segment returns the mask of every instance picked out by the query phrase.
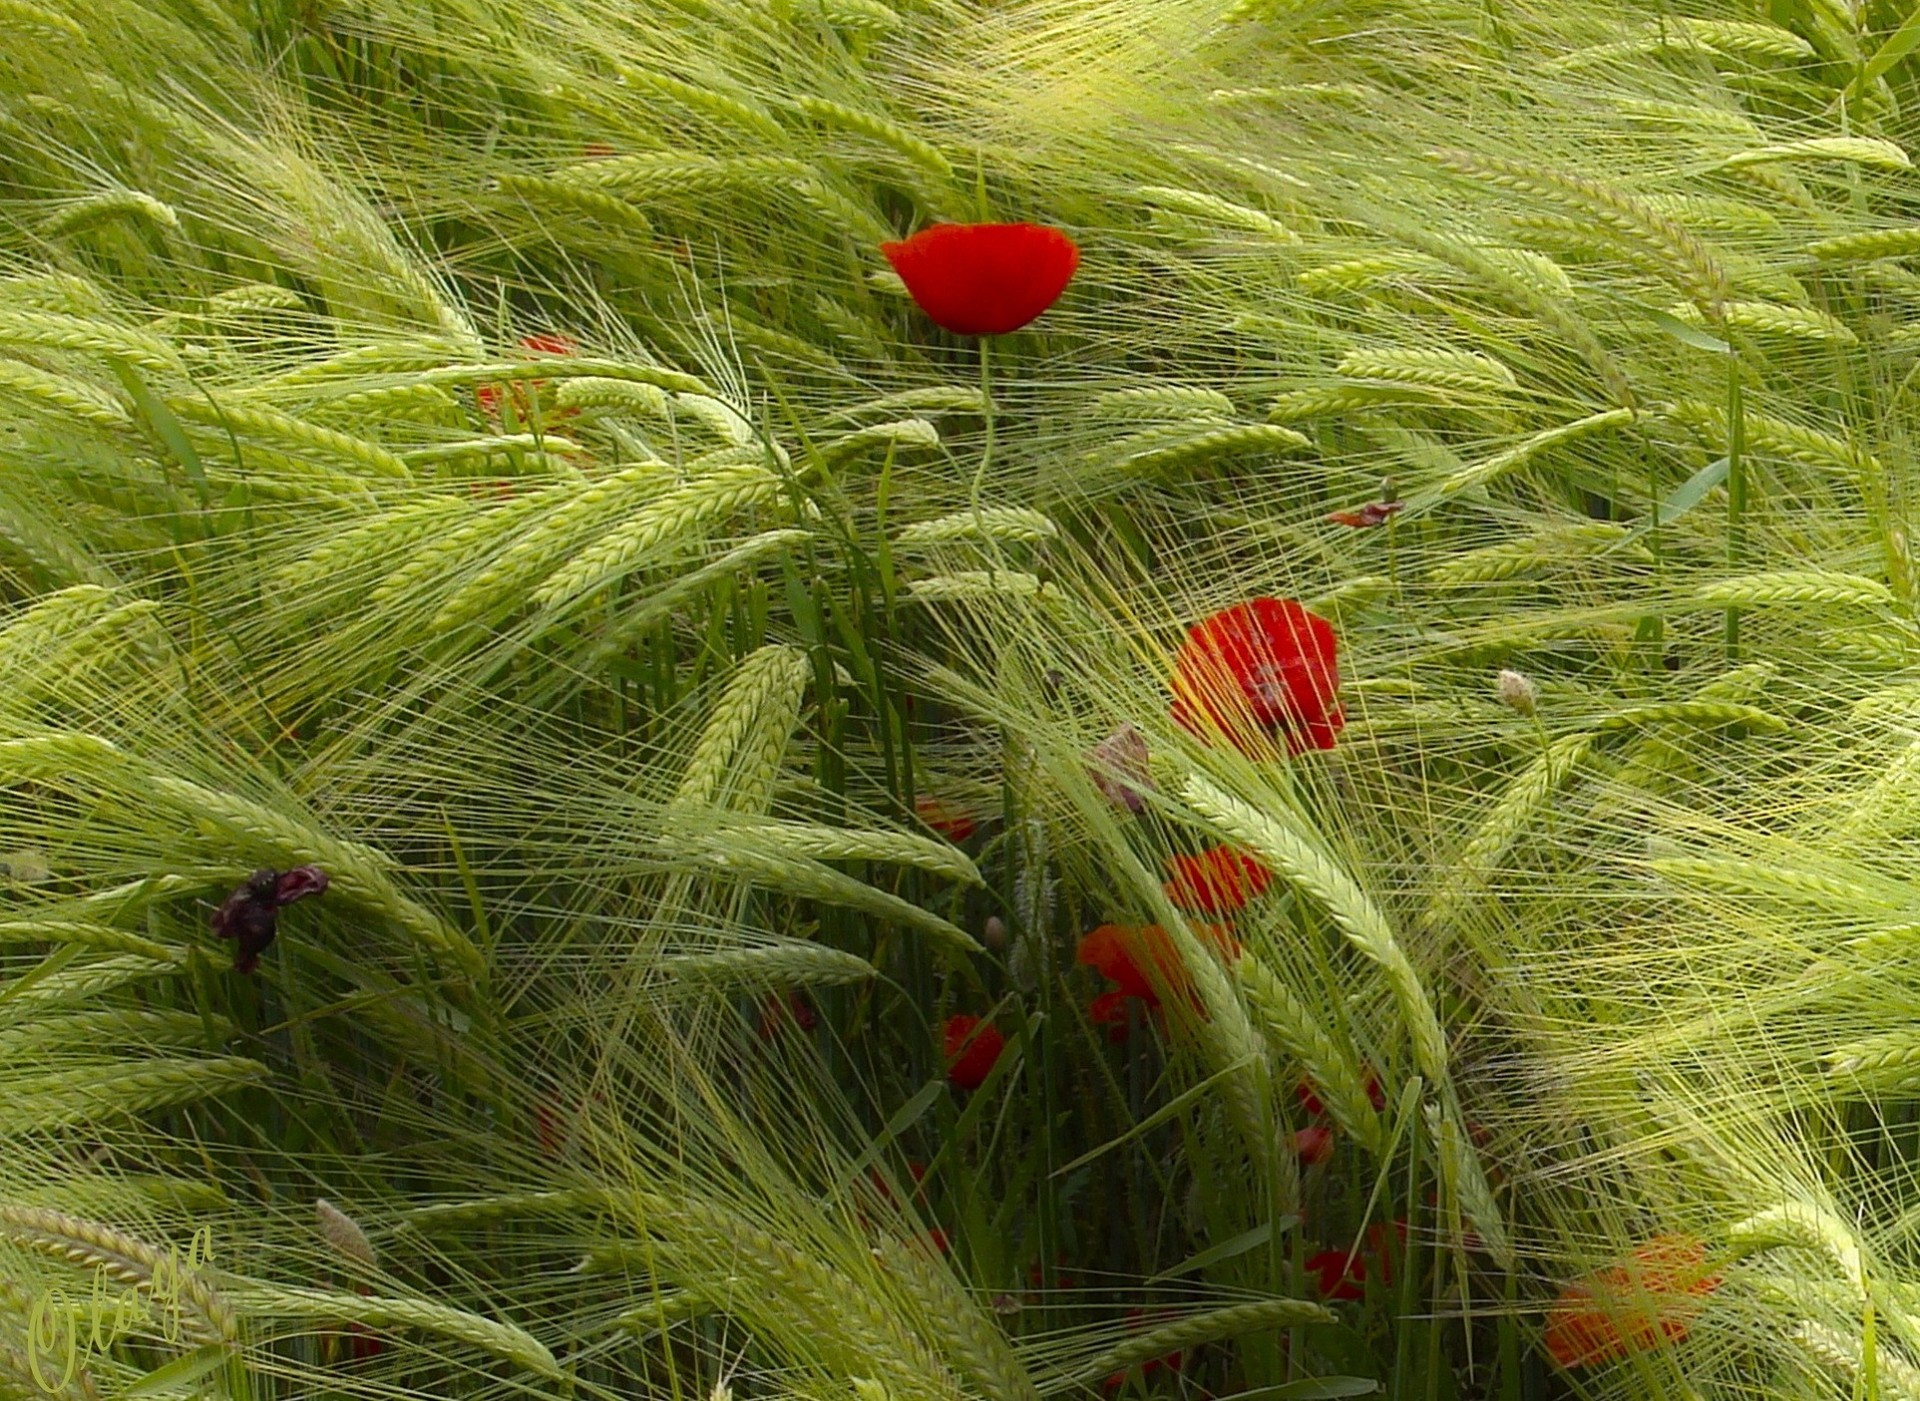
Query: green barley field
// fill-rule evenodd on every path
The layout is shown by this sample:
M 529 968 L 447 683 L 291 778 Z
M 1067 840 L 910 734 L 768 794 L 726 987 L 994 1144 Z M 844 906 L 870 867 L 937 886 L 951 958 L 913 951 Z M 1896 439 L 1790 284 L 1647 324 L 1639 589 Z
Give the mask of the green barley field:
M 1884 0 L 0 0 L 0 1398 L 585 1401 L 1563 1401 L 1920 1401 L 1920 571 L 1920 8 Z

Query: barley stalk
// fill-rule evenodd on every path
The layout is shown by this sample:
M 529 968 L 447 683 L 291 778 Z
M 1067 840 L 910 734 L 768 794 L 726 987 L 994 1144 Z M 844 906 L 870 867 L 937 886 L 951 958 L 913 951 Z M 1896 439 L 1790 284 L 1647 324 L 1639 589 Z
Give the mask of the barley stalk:
M 1707 729 L 1738 724 L 1763 733 L 1785 733 L 1789 728 L 1788 722 L 1756 706 L 1702 698 L 1696 699 L 1654 703 L 1618 711 L 1600 720 L 1597 727 L 1601 732 L 1658 725 L 1676 725 Z
M 526 1216 L 578 1216 L 581 1212 L 606 1210 L 613 1204 L 614 1194 L 610 1188 L 594 1187 L 500 1194 L 492 1196 L 438 1203 L 411 1209 L 405 1213 L 404 1222 L 410 1230 L 429 1232 L 467 1225 L 479 1225 Z
M 713 119 L 774 145 L 785 144 L 789 135 L 767 110 L 729 93 L 724 93 L 711 86 L 691 83 L 665 74 L 639 69 L 627 64 L 616 64 L 616 70 L 621 84 L 635 91 L 669 99 L 688 110 Z
M 48 238 L 71 236 L 115 219 L 130 217 L 149 223 L 158 228 L 173 231 L 179 230 L 179 217 L 171 206 L 149 194 L 133 189 L 105 190 L 70 202 L 45 219 L 41 226 L 41 233 Z
M 1558 170 L 1462 151 L 1441 151 L 1434 157 L 1451 169 L 1483 179 L 1495 185 L 1544 198 L 1579 211 L 1629 245 L 1641 249 L 1655 265 L 1662 267 L 1700 303 L 1715 307 L 1727 299 L 1729 288 L 1726 272 L 1704 245 L 1681 225 L 1652 209 L 1643 201 L 1612 186 Z
M 1189 1315 L 1133 1335 L 1080 1364 L 1048 1390 L 1092 1387 L 1113 1373 L 1124 1371 L 1151 1359 L 1206 1343 L 1333 1321 L 1333 1313 L 1322 1305 L 1295 1299 L 1268 1299 L 1239 1304 Z
M 1535 823 L 1537 817 L 1590 753 L 1595 737 L 1592 733 L 1579 733 L 1554 740 L 1512 779 L 1490 805 L 1486 813 L 1461 848 L 1427 910 L 1427 920 L 1437 925 L 1453 917 L 1461 904 L 1478 891 L 1492 890 L 1496 867 L 1509 850 Z
M 530 524 L 487 565 L 458 588 L 433 617 L 430 628 L 438 634 L 512 606 L 588 540 L 659 495 L 675 476 L 666 464 L 655 461 L 630 466 L 577 489 L 570 489 L 543 518 Z
M 793 729 L 798 721 L 801 698 L 813 668 L 802 649 L 769 643 L 741 661 L 702 731 L 672 801 L 673 807 L 698 808 L 717 805 L 743 811 L 764 811 Z
M 1785 1334 L 1815 1361 L 1847 1378 L 1856 1394 L 1860 1394 L 1865 1371 L 1863 1341 L 1807 1319 Z M 1900 1401 L 1920 1401 L 1920 1367 L 1883 1344 L 1877 1344 L 1876 1374 L 1883 1398 L 1890 1396 Z
M 62 945 L 73 945 L 137 954 L 158 962 L 179 962 L 185 959 L 187 951 L 109 926 L 85 921 L 41 917 L 28 919 L 0 920 L 0 945 L 27 942 L 50 942 Z
M 1441 402 L 1437 392 L 1426 387 L 1383 382 L 1371 384 L 1366 383 L 1289 391 L 1278 396 L 1267 411 L 1267 420 L 1276 423 L 1285 423 L 1366 409 L 1407 404 L 1432 404 Z
M 377 342 L 348 349 L 325 358 L 315 360 L 255 383 L 240 392 L 244 397 L 293 400 L 311 395 L 363 392 L 350 382 L 370 375 L 401 374 L 441 367 L 458 355 L 458 348 L 448 342 L 402 340 Z M 381 390 L 395 386 L 377 385 Z
M 949 602 L 988 598 L 1034 598 L 1040 595 L 1043 582 L 1033 574 L 1008 570 L 961 571 L 910 582 L 907 586 L 908 599 L 918 602 Z
M 1187 778 L 1184 795 L 1193 808 L 1233 842 L 1251 851 L 1317 901 L 1324 908 L 1358 951 L 1381 968 L 1410 1036 L 1417 1068 L 1432 1086 L 1448 1085 L 1446 1038 L 1418 975 L 1384 917 L 1358 885 L 1331 859 L 1286 821 L 1258 810 L 1221 790 L 1199 773 Z
M 1836 161 L 1885 170 L 1906 171 L 1913 167 L 1905 151 L 1893 142 L 1878 138 L 1841 136 L 1808 138 L 1769 145 L 1737 153 L 1718 162 L 1716 169 L 1729 171 L 1769 164 L 1804 161 Z
M 654 385 L 635 381 L 594 377 L 567 380 L 560 384 L 555 394 L 555 406 L 561 409 L 597 408 L 618 410 L 634 416 L 652 419 L 667 419 L 672 412 L 665 391 Z
M 1825 1256 L 1839 1269 L 1844 1278 L 1864 1294 L 1867 1282 L 1862 1253 L 1851 1229 L 1833 1212 L 1813 1200 L 1795 1200 L 1770 1207 L 1729 1226 L 1728 1242 L 1742 1253 L 1785 1247 Z
M 1896 228 L 1871 230 L 1826 238 L 1806 245 L 1804 252 L 1823 262 L 1855 262 L 1904 257 L 1920 254 L 1920 224 Z
M 538 360 L 448 366 L 423 372 L 413 378 L 415 384 L 432 384 L 450 388 L 531 380 L 550 380 L 556 383 L 575 378 L 609 378 L 649 384 L 669 392 L 713 393 L 700 379 L 673 369 L 577 355 L 544 357 Z
M 812 1336 L 839 1354 L 841 1363 L 885 1367 L 904 1395 L 949 1398 L 963 1394 L 960 1386 L 922 1340 L 907 1330 L 894 1306 L 848 1273 L 814 1259 L 733 1212 L 684 1198 L 669 1201 L 647 1194 L 638 1195 L 639 1224 L 652 1233 L 663 1234 L 662 1253 L 681 1260 L 682 1288 L 706 1295 L 713 1306 L 744 1315 L 748 1324 L 773 1324 L 777 1334 Z M 725 1283 L 737 1271 L 756 1281 L 756 1291 L 737 1292 Z M 763 1312 L 769 1308 L 780 1310 L 776 1318 Z
M 17 1026 L 0 1029 L 0 1063 L 25 1064 L 59 1056 L 91 1052 L 116 1044 L 152 1049 L 170 1046 L 194 1047 L 227 1040 L 235 1033 L 232 1024 L 223 1017 L 203 1017 L 197 1012 L 146 1011 L 133 1009 L 113 1009 L 57 1016 L 42 1016 Z
M 1040 511 L 1018 507 L 989 507 L 976 512 L 964 511 L 907 526 L 895 535 L 895 544 L 901 547 L 922 546 L 971 539 L 1004 540 L 1035 542 L 1057 538 L 1058 530 L 1051 518 Z
M 1626 526 L 1610 522 L 1580 522 L 1544 528 L 1525 540 L 1509 541 L 1457 555 L 1433 567 L 1428 574 L 1429 581 L 1442 586 L 1463 586 L 1504 581 L 1525 576 L 1539 569 L 1559 569 L 1603 555 L 1619 545 L 1629 532 Z
M 0 307 L 0 342 L 57 350 L 84 352 L 125 360 L 143 370 L 158 374 L 178 373 L 182 366 L 171 345 L 161 338 L 108 323 L 65 314 Z
M 98 779 L 108 776 L 120 768 L 125 760 L 124 753 L 109 741 L 82 732 L 53 732 L 40 735 L 0 741 L 0 781 L 12 783 L 46 780 L 69 774 Z
M 272 576 L 274 588 L 287 597 L 298 599 L 320 593 L 322 586 L 357 574 L 363 566 L 379 567 L 388 559 L 449 530 L 479 514 L 471 503 L 461 497 L 434 495 L 388 510 L 354 527 L 334 535 L 314 549 L 282 566 Z
M 687 985 L 729 988 L 744 986 L 751 989 L 841 985 L 865 981 L 877 975 L 877 971 L 868 961 L 856 955 L 828 947 L 788 941 L 775 946 L 724 950 L 719 952 L 676 955 L 661 959 L 654 967 L 662 976 Z
M 707 868 L 711 873 L 734 877 L 796 897 L 863 911 L 876 917 L 925 932 L 968 953 L 980 953 L 980 945 L 964 931 L 930 911 L 817 862 L 794 857 L 776 845 L 764 844 L 736 831 L 709 838 L 672 832 L 659 835 L 658 846 L 664 856 Z
M 660 199 L 694 195 L 739 194 L 807 181 L 814 177 L 814 168 L 804 161 L 782 156 L 717 157 L 688 152 L 647 152 L 631 155 L 598 158 L 563 168 L 550 177 L 556 183 L 577 185 L 634 198 Z
M 722 831 L 742 833 L 804 859 L 831 861 L 872 861 L 910 866 L 962 884 L 984 887 L 984 879 L 967 855 L 950 842 L 899 832 L 839 828 L 809 823 L 768 820 L 728 824 Z
M 106 1225 L 50 1210 L 0 1203 L 0 1238 L 83 1269 L 96 1270 L 121 1284 L 152 1288 L 157 1278 L 167 1287 L 169 1297 L 191 1306 L 191 1332 L 197 1342 L 230 1344 L 236 1336 L 236 1318 L 231 1303 L 197 1271 L 186 1265 L 176 1251 L 161 1251 L 146 1242 Z
M 901 391 L 861 403 L 840 412 L 838 418 L 853 419 L 868 416 L 888 416 L 903 412 L 919 415 L 943 413 L 980 413 L 986 405 L 979 388 L 971 386 L 929 386 Z
M 821 443 L 818 450 L 828 462 L 839 462 L 863 452 L 879 450 L 890 452 L 914 448 L 931 449 L 940 447 L 942 442 L 937 428 L 925 419 L 912 418 L 872 425 Z
M 918 1307 L 917 1330 L 927 1334 L 974 1386 L 968 1390 L 995 1401 L 1039 1401 L 1040 1393 L 1009 1345 L 1005 1335 L 982 1310 L 976 1300 L 959 1287 L 952 1274 L 925 1250 L 890 1240 L 883 1243 L 877 1254 L 889 1277 L 911 1292 Z
M 1843 911 L 1855 911 L 1863 907 L 1897 909 L 1903 901 L 1892 894 L 1826 874 L 1787 866 L 1777 861 L 1763 862 L 1730 857 L 1660 857 L 1648 862 L 1651 871 L 1671 881 L 1694 883 L 1712 889 L 1799 899 L 1809 898 Z
M 1158 384 L 1133 387 L 1106 392 L 1096 397 L 1088 407 L 1088 413 L 1107 418 L 1156 421 L 1202 419 L 1231 419 L 1235 412 L 1232 400 L 1219 391 L 1202 387 L 1176 384 Z
M 131 418 L 123 407 L 109 395 L 82 381 L 51 373 L 13 359 L 0 359 L 0 387 L 27 400 L 56 412 L 107 429 L 124 429 L 131 426 Z
M 501 172 L 494 177 L 495 185 L 502 193 L 515 197 L 539 214 L 562 217 L 581 214 L 597 219 L 612 228 L 643 237 L 653 234 L 654 222 L 628 197 L 592 188 L 579 182 L 514 172 Z
M 1750 608 L 1774 605 L 1847 606 L 1871 609 L 1890 609 L 1894 603 L 1891 591 L 1881 582 L 1863 576 L 1815 570 L 1774 572 L 1718 581 L 1702 586 L 1694 592 L 1694 601 L 1705 606 Z
M 1437 389 L 1473 393 L 1498 393 L 1519 388 L 1511 370 L 1492 357 L 1474 352 L 1418 347 L 1357 348 L 1347 353 L 1336 367 L 1338 373 L 1355 378 L 1412 383 Z
M 1445 500 L 1470 489 L 1480 487 L 1525 464 L 1542 453 L 1598 431 L 1626 425 L 1636 418 L 1635 411 L 1625 408 L 1615 408 L 1535 433 L 1514 446 L 1468 467 L 1441 481 L 1431 492 L 1432 499 Z
M 1503 1269 L 1512 1270 L 1517 1265 L 1504 1220 L 1476 1155 L 1456 1118 L 1441 1112 L 1437 1105 L 1425 1104 L 1421 1107 L 1429 1136 L 1435 1146 L 1442 1184 L 1448 1195 L 1456 1201 L 1482 1246 Z
M 1234 966 L 1254 1020 L 1279 1055 L 1300 1065 L 1338 1126 L 1371 1154 L 1381 1153 L 1385 1134 L 1362 1077 L 1358 1057 L 1343 1037 L 1335 1038 L 1328 1015 L 1315 1013 L 1251 950 L 1244 951 Z
M 886 118 L 811 95 L 801 95 L 793 101 L 799 110 L 823 125 L 838 128 L 870 139 L 887 146 L 944 181 L 953 181 L 954 170 L 945 156 L 929 142 Z
M 569 493 L 569 486 L 557 485 L 520 496 L 500 506 L 481 511 L 458 513 L 464 518 L 449 522 L 452 528 L 427 541 L 369 592 L 368 603 L 378 606 L 401 600 L 416 604 L 418 596 L 463 573 L 502 536 L 515 534 Z M 407 529 L 406 538 L 415 538 L 415 532 Z
M 1243 453 L 1279 454 L 1307 450 L 1314 445 L 1306 436 L 1276 423 L 1230 425 L 1181 433 L 1153 432 L 1139 434 L 1112 444 L 1111 452 L 1128 471 L 1156 471 L 1197 464 L 1212 458 Z
M 1831 1079 L 1855 1082 L 1878 1093 L 1903 1096 L 1920 1088 L 1920 1032 L 1901 1030 L 1876 1035 L 1841 1045 L 1825 1054 L 1825 1073 Z
M 772 555 L 783 553 L 809 538 L 808 531 L 790 528 L 767 532 L 753 537 L 645 597 L 623 604 L 617 623 L 595 651 L 582 661 L 580 671 L 590 675 L 604 656 L 627 645 L 636 633 L 659 622 L 684 600 L 694 596 L 720 578 L 753 565 Z
M 710 523 L 777 496 L 783 484 L 765 465 L 743 462 L 715 468 L 678 489 L 660 496 L 554 571 L 531 593 L 535 602 L 552 609 L 645 565 L 670 544 L 683 542 L 706 528 Z
M 545 454 L 557 461 L 567 455 L 578 455 L 588 451 L 580 443 L 556 434 L 515 433 L 490 435 L 485 437 L 448 442 L 410 450 L 401 455 L 401 460 L 410 468 L 470 458 L 484 458 L 511 452 L 525 454 Z
M 42 1015 L 46 1006 L 78 1002 L 125 985 L 179 975 L 184 965 L 174 962 L 158 963 L 137 955 L 119 955 L 87 963 L 71 965 L 40 977 L 29 973 L 0 985 L 8 1011 L 0 1011 L 0 1020 L 26 1013 Z
M 252 1284 L 232 1291 L 234 1303 L 249 1316 L 294 1320 L 350 1321 L 369 1327 L 415 1329 L 470 1345 L 549 1379 L 564 1380 L 564 1374 L 549 1350 L 533 1336 L 517 1326 L 425 1299 L 373 1296 L 272 1284 Z
M 1206 192 L 1162 186 L 1142 186 L 1135 189 L 1134 195 L 1150 204 L 1185 215 L 1199 222 L 1224 225 L 1277 243 L 1298 244 L 1299 236 L 1280 221 L 1261 211 Z
M 1814 309 L 1761 301 L 1729 301 L 1722 306 L 1720 320 L 1727 326 L 1765 334 L 1845 345 L 1857 344 L 1858 338 L 1850 328 L 1830 314 Z M 1683 303 L 1668 310 L 1676 319 L 1699 325 L 1706 325 L 1706 319 L 1692 303 Z
M 240 1057 L 158 1058 L 101 1064 L 31 1076 L 14 1076 L 7 1081 L 7 1101 L 0 1105 L 0 1124 L 15 1134 L 89 1125 L 104 1117 L 131 1115 L 214 1097 L 231 1089 L 269 1079 L 271 1072 L 260 1062 Z
M 1876 478 L 1886 470 L 1874 455 L 1854 446 L 1851 440 L 1746 409 L 1742 414 L 1743 430 L 1748 449 L 1772 454 L 1812 467 L 1826 469 L 1838 468 L 1864 480 Z M 1723 407 L 1694 401 L 1679 401 L 1668 407 L 1668 416 L 1697 430 L 1716 448 L 1724 451 L 1729 437 Z

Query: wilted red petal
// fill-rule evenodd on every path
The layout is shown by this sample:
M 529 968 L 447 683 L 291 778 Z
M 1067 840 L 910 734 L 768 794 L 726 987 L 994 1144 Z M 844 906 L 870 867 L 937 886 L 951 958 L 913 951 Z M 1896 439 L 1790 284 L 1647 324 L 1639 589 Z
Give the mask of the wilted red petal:
M 940 326 L 957 334 L 982 335 L 1010 333 L 1034 320 L 1057 300 L 1078 268 L 1079 252 L 1074 242 L 1060 230 L 1026 223 L 1007 224 L 936 224 L 903 241 L 882 243 L 881 249 L 921 309 Z
M 979 1088 L 994 1067 L 1005 1045 L 1005 1037 L 995 1025 L 971 1014 L 959 1014 L 947 1019 L 943 1034 L 943 1045 L 950 1083 L 961 1089 L 972 1090 Z
M 577 343 L 567 336 L 559 334 L 535 333 L 522 337 L 520 343 L 523 348 L 540 354 L 557 355 L 571 355 L 576 353 L 578 349 Z
M 1262 597 L 1215 613 L 1191 629 L 1177 656 L 1173 676 L 1173 719 L 1207 741 L 1220 734 L 1246 753 L 1258 754 L 1261 735 L 1283 734 L 1290 753 L 1333 748 L 1345 718 L 1338 704 L 1337 640 L 1331 625 L 1294 600 Z
M 1170 900 L 1185 909 L 1213 915 L 1235 912 L 1268 889 L 1274 873 L 1249 855 L 1221 845 L 1194 855 L 1175 855 L 1166 862 L 1171 878 L 1163 886 Z

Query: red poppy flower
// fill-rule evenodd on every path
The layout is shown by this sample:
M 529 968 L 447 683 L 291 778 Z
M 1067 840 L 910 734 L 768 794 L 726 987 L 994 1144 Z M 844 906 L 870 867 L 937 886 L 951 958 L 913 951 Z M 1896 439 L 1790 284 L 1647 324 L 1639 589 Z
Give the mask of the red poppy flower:
M 906 240 L 879 245 L 917 304 L 937 325 L 960 335 L 984 335 L 1009 333 L 1035 320 L 1057 300 L 1078 268 L 1079 252 L 1073 240 L 1057 229 L 1022 223 L 1008 224 L 935 224 Z
M 1356 511 L 1339 510 L 1329 513 L 1326 518 L 1330 522 L 1353 528 L 1370 528 L 1380 526 L 1405 507 L 1404 501 L 1392 500 L 1367 503 Z
M 1308 1257 L 1303 1262 L 1304 1269 L 1310 1274 L 1318 1276 L 1318 1288 L 1322 1297 L 1340 1300 L 1359 1300 L 1362 1296 L 1366 1270 L 1365 1260 L 1359 1255 L 1340 1250 L 1325 1250 Z
M 1625 1263 L 1593 1271 L 1568 1284 L 1548 1310 L 1545 1340 L 1550 1355 L 1561 1367 L 1572 1368 L 1616 1359 L 1657 1345 L 1661 1339 L 1677 1341 L 1685 1337 L 1701 1298 L 1717 1289 L 1722 1279 L 1706 1269 L 1704 1244 L 1690 1236 L 1671 1234 L 1655 1237 L 1636 1249 Z
M 536 333 L 521 337 L 520 347 L 536 354 L 560 356 L 577 354 L 578 345 L 565 335 Z M 482 411 L 491 416 L 497 414 L 500 401 L 500 389 L 497 385 L 481 384 L 475 388 L 476 399 Z M 512 386 L 516 410 L 524 416 L 527 408 L 526 389 L 516 380 Z M 545 381 L 532 381 L 532 388 L 536 393 Z
M 1005 1045 L 1005 1037 L 995 1025 L 971 1014 L 960 1014 L 949 1018 L 944 1027 L 943 1041 L 949 1081 L 957 1088 L 972 1090 L 979 1088 L 994 1067 Z
M 1181 908 L 1211 915 L 1234 913 L 1269 888 L 1274 873 L 1250 856 L 1226 846 L 1217 846 L 1195 855 L 1175 855 L 1166 862 L 1171 878 L 1163 886 L 1168 898 Z
M 803 1032 L 810 1032 L 818 1025 L 818 1017 L 805 995 L 796 989 L 783 994 L 769 994 L 762 1000 L 756 1032 L 762 1041 L 770 1040 L 791 1026 Z
M 1292 1137 L 1292 1146 L 1295 1154 L 1303 1164 L 1311 1166 L 1322 1165 L 1331 1159 L 1334 1147 L 1334 1134 L 1331 1128 L 1324 1126 L 1311 1126 L 1296 1130 Z
M 934 796 L 924 794 L 917 797 L 915 803 L 915 813 L 926 826 L 951 842 L 958 844 L 967 841 L 977 830 L 977 822 L 971 814 Z
M 1310 1078 L 1303 1076 L 1296 1086 L 1296 1093 L 1302 1107 L 1309 1115 L 1318 1116 L 1325 1112 L 1325 1106 Z M 1371 1104 L 1376 1111 L 1383 1110 L 1386 1102 L 1385 1095 L 1377 1076 L 1369 1070 L 1366 1078 L 1365 1091 Z
M 1345 718 L 1338 702 L 1337 642 L 1332 626 L 1293 600 L 1262 597 L 1213 614 L 1191 629 L 1175 659 L 1172 716 L 1177 723 L 1205 740 L 1221 734 L 1242 751 L 1257 756 L 1264 736 L 1283 734 L 1289 753 L 1333 748 Z
M 1108 1042 L 1117 1045 L 1123 1043 L 1129 1035 L 1128 995 L 1118 990 L 1110 990 L 1094 996 L 1088 1003 L 1088 1018 L 1095 1026 L 1106 1026 Z
M 1100 926 L 1081 938 L 1076 949 L 1076 962 L 1091 967 L 1117 986 L 1121 996 L 1137 998 L 1156 1008 L 1162 999 L 1146 969 L 1152 967 L 1166 990 L 1179 991 L 1188 989 L 1185 969 L 1167 932 L 1159 925 L 1138 927 L 1109 924 Z M 1196 925 L 1195 932 L 1228 960 L 1238 956 L 1239 945 L 1223 925 Z

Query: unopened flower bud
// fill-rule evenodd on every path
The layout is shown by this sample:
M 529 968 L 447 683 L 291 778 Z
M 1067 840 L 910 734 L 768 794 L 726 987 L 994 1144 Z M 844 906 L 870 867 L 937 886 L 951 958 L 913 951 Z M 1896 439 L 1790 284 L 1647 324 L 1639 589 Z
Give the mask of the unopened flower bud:
M 1530 716 L 1535 713 L 1537 706 L 1537 690 L 1531 679 L 1523 673 L 1504 668 L 1498 675 L 1498 690 L 1500 701 L 1519 714 Z
M 983 940 L 987 947 L 996 951 L 1004 948 L 1007 940 L 1007 929 L 1004 921 L 998 916 L 990 916 L 985 922 L 982 932 Z

